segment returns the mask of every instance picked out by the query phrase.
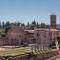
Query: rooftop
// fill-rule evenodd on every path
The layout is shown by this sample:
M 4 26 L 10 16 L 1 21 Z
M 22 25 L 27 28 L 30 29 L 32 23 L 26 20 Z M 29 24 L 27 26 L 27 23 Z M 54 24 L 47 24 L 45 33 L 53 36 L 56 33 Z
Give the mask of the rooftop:
M 34 30 L 24 30 L 29 33 L 34 33 Z
M 55 29 L 43 28 L 38 28 L 40 29 L 36 29 L 34 30 L 38 30 L 49 31 L 60 31 L 56 29 Z

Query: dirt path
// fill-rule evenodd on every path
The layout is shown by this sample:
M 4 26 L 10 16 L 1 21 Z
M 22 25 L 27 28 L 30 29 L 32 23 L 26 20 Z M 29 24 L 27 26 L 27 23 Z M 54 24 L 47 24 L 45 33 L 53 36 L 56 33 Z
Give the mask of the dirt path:
M 60 60 L 60 48 L 58 51 L 58 59 L 56 60 Z

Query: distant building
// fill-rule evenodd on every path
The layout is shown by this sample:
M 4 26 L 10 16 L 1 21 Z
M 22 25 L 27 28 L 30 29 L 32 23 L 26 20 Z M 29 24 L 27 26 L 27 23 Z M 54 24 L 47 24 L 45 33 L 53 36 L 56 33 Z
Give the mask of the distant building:
M 25 30 L 25 41 L 27 44 L 31 44 L 35 43 L 34 34 L 34 30 Z
M 20 27 L 16 26 L 15 26 L 11 27 L 11 28 L 7 33 L 6 37 L 8 38 L 8 45 L 21 45 L 22 43 L 22 41 L 23 43 L 25 39 L 24 34 L 24 29 Z
M 56 28 L 60 30 L 60 24 L 58 24 L 57 23 Z
M 36 39 L 36 43 L 40 45 L 40 48 L 47 48 L 51 45 L 49 44 L 52 44 L 53 41 L 55 44 L 55 38 L 58 39 L 59 41 L 60 39 L 59 37 L 59 40 L 58 38 L 59 36 L 60 38 L 60 36 L 59 30 L 55 29 L 48 29 L 44 28 L 40 28 L 38 29 L 34 29 L 34 38 Z
M 50 22 L 51 26 L 50 27 L 55 29 L 56 27 L 56 15 L 50 15 Z
M 56 15 L 52 15 L 50 16 L 51 24 L 51 28 L 34 28 L 32 31 L 31 29 L 27 30 L 22 27 L 16 26 L 12 26 L 7 32 L 6 36 L 5 37 L 1 37 L 0 35 L 0 45 L 20 45 L 18 46 L 25 44 L 25 43 L 28 44 L 36 44 L 36 43 L 41 47 L 39 48 L 45 49 L 43 48 L 47 48 L 53 43 L 51 42 L 55 42 L 55 40 L 57 40 L 60 46 L 60 30 L 56 29 Z
M 41 28 L 39 29 L 35 29 L 34 32 L 34 38 L 36 39 L 36 43 L 40 45 L 40 48 L 44 48 L 48 47 L 49 41 L 50 41 L 49 38 L 49 30 L 48 32 L 45 28 Z

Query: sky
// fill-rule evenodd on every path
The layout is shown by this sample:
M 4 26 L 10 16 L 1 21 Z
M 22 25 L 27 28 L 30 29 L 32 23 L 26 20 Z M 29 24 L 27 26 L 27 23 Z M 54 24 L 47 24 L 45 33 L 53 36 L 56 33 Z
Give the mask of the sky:
M 19 20 L 19 22 L 27 24 L 29 22 L 30 23 L 35 20 L 35 21 L 39 23 L 44 22 L 42 23 L 50 24 L 50 16 L 51 14 L 55 14 L 57 17 L 57 24 L 60 24 L 60 0 L 0 0 L 0 20 L 1 22 L 6 21 L 4 22 L 8 21 L 13 22 L 18 22 Z

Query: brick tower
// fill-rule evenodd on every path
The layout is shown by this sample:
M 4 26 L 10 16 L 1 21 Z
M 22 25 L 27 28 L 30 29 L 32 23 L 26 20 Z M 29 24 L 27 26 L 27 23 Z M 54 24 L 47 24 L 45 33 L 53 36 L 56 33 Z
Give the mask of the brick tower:
M 51 26 L 50 27 L 54 29 L 56 29 L 56 15 L 50 15 L 50 22 Z

